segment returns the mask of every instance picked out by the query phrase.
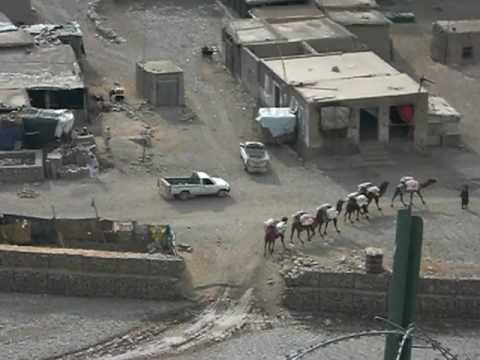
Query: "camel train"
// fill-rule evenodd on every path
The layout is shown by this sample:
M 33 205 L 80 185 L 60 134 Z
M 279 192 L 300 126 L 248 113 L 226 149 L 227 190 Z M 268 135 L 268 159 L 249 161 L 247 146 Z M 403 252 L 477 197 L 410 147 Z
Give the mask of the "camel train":
M 349 194 L 343 199 L 339 199 L 334 207 L 329 203 L 322 204 L 313 211 L 306 211 L 302 210 L 298 211 L 292 215 L 292 222 L 290 236 L 290 241 L 293 242 L 294 233 L 303 246 L 304 244 L 301 234 L 306 232 L 308 242 L 318 232 L 322 238 L 327 234 L 328 225 L 332 223 L 337 233 L 341 233 L 338 227 L 338 222 L 343 210 L 344 223 L 348 221 L 353 224 L 356 221 L 360 221 L 360 216 L 369 219 L 369 206 L 374 202 L 378 211 L 382 212 L 380 205 L 380 200 L 385 194 L 389 185 L 389 181 L 385 181 L 377 186 L 369 182 L 358 184 L 357 191 Z M 391 201 L 391 207 L 394 207 L 394 202 L 398 198 L 405 207 L 412 206 L 414 194 L 418 196 L 424 205 L 427 205 L 422 194 L 422 190 L 436 183 L 437 179 L 429 179 L 423 182 L 420 182 L 412 176 L 403 176 L 395 189 Z M 284 217 L 279 221 L 272 219 L 265 221 L 264 256 L 269 252 L 273 255 L 276 239 L 280 238 L 285 250 L 284 238 L 287 227 L 288 218 Z M 410 195 L 409 204 L 405 203 L 404 198 L 405 195 Z

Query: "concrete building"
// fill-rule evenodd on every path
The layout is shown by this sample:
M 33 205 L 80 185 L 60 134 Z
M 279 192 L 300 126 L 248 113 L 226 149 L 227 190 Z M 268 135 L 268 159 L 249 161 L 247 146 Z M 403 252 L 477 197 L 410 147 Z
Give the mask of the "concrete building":
M 365 43 L 369 49 L 373 51 L 385 60 L 390 61 L 393 59 L 393 46 L 390 34 L 391 21 L 386 18 L 382 13 L 376 10 L 364 10 L 360 11 L 342 10 L 328 10 L 326 14 L 330 19 L 343 26 L 357 36 L 359 40 Z
M 438 21 L 433 24 L 432 32 L 431 55 L 432 59 L 443 64 L 455 64 L 459 65 L 477 63 L 480 59 L 480 20 L 460 20 L 456 21 Z
M 223 2 L 228 6 L 237 12 L 240 17 L 249 17 L 249 11 L 255 8 L 260 7 L 266 7 L 276 5 L 288 5 L 306 3 L 308 0 L 224 0 Z
M 360 11 L 365 10 L 378 9 L 379 7 L 375 0 L 315 0 L 315 4 L 323 11 L 334 10 L 353 10 Z
M 340 25 L 321 15 L 307 18 L 301 17 L 238 20 L 230 23 L 223 29 L 223 43 L 225 58 L 225 63 L 234 76 L 242 80 L 247 89 L 254 95 L 258 96 L 258 87 L 260 80 L 258 76 L 258 68 L 262 59 L 295 56 L 302 56 L 330 52 L 347 52 L 365 50 L 366 46 L 361 43 L 357 37 Z
M 303 19 L 324 17 L 326 15 L 318 7 L 312 4 L 308 3 L 309 4 L 296 4 L 287 6 L 279 5 L 281 6 L 276 6 L 256 7 L 249 11 L 250 16 L 255 19 L 263 19 L 286 18 L 303 18 Z
M 138 62 L 136 68 L 136 88 L 137 94 L 150 102 L 153 106 L 177 106 L 184 105 L 184 81 L 183 70 L 172 62 L 163 60 L 159 61 L 154 61 Z
M 454 146 L 460 144 L 460 135 L 459 126 L 462 116 L 444 99 L 440 97 L 429 95 L 428 124 L 428 144 L 434 146 Z
M 68 45 L 60 45 L 49 47 L 36 47 L 27 51 L 23 48 L 5 49 L 0 43 L 0 91 L 17 91 L 27 90 L 31 106 L 38 108 L 51 109 L 68 109 L 74 112 L 76 120 L 84 120 L 88 118 L 87 105 L 87 90 L 72 47 Z
M 23 25 L 31 23 L 32 19 L 32 13 L 31 0 L 0 0 L 0 12 L 4 13 L 11 21 L 18 25 Z
M 297 143 L 299 152 L 306 156 L 318 149 L 340 152 L 351 151 L 363 143 L 374 142 L 388 143 L 395 139 L 409 142 L 412 136 L 417 147 L 424 148 L 427 144 L 427 127 L 428 93 L 406 74 L 399 72 L 371 51 L 353 53 L 314 55 L 281 59 L 270 59 L 262 60 L 259 75 L 261 79 L 260 101 L 262 105 L 268 107 L 289 106 L 297 111 Z

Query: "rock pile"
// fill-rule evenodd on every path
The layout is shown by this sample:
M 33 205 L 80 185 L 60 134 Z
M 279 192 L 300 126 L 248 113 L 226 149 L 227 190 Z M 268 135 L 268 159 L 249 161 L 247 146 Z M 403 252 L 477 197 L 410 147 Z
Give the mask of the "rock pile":
M 105 24 L 106 18 L 98 14 L 97 9 L 99 4 L 101 0 L 93 0 L 88 3 L 87 17 L 94 23 L 97 33 L 104 38 L 114 43 L 120 44 L 126 42 L 126 40 L 120 36 L 110 27 Z

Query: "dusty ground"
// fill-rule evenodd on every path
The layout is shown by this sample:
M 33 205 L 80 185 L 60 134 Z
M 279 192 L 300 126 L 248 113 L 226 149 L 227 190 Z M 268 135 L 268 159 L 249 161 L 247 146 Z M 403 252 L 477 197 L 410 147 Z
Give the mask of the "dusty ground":
M 86 20 L 87 2 L 71 0 L 32 1 L 39 14 L 49 21 L 60 22 L 74 19 L 80 22 L 84 31 L 88 62 L 87 79 L 93 90 L 101 93 L 116 80 L 127 86 L 129 103 L 136 109 L 142 103 L 134 97 L 134 62 L 144 58 L 165 58 L 174 60 L 185 70 L 188 109 L 178 117 L 173 111 L 152 111 L 144 107 L 132 120 L 123 112 L 110 113 L 92 127 L 100 134 L 102 126 L 111 125 L 114 136 L 112 142 L 114 169 L 103 172 L 98 179 L 79 182 L 47 182 L 33 188 L 41 195 L 35 199 L 18 199 L 15 192 L 22 186 L 1 186 L 0 197 L 3 211 L 50 216 L 50 204 L 55 204 L 58 216 L 91 216 L 90 199 L 95 198 L 101 216 L 172 224 L 177 233 L 177 241 L 193 245 L 194 253 L 185 255 L 199 294 L 207 294 L 210 289 L 233 287 L 238 295 L 251 285 L 255 287 L 258 302 L 270 313 L 276 313 L 280 303 L 277 258 L 263 259 L 262 223 L 266 218 L 289 215 L 299 209 L 311 209 L 325 202 L 333 202 L 354 190 L 358 183 L 367 180 L 378 183 L 386 179 L 393 184 L 403 175 L 412 174 L 422 179 L 436 176 L 440 183 L 424 192 L 429 206 L 415 208 L 425 219 L 424 271 L 455 272 L 466 276 L 480 272 L 476 264 L 480 251 L 478 189 L 480 177 L 477 143 L 480 132 L 476 121 L 473 94 L 478 93 L 475 69 L 469 69 L 469 76 L 428 61 L 428 23 L 433 15 L 429 4 L 422 6 L 424 17 L 418 26 L 408 25 L 394 26 L 394 40 L 405 65 L 410 71 L 437 81 L 432 88 L 466 115 L 462 128 L 468 147 L 462 150 L 437 150 L 429 157 L 421 157 L 397 147 L 389 149 L 394 166 L 376 169 L 353 169 L 349 158 L 319 157 L 318 161 L 304 163 L 287 147 L 270 148 L 273 172 L 264 176 L 252 176 L 245 174 L 239 160 L 238 144 L 241 140 L 255 138 L 256 132 L 252 124 L 254 102 L 230 76 L 216 58 L 212 61 L 202 59 L 198 49 L 205 44 L 220 44 L 220 29 L 223 20 L 221 8 L 212 1 L 197 2 L 192 0 L 148 1 L 105 0 L 99 10 L 108 16 L 107 21 L 127 42 L 122 44 L 113 44 L 96 36 L 92 24 Z M 333 263 L 342 256 L 372 245 L 386 248 L 387 260 L 392 254 L 395 222 L 395 213 L 384 199 L 384 215 L 372 210 L 372 221 L 349 225 L 341 224 L 341 235 L 330 233 L 326 239 L 316 238 L 301 251 Z M 230 199 L 196 199 L 186 202 L 166 201 L 157 194 L 156 186 L 157 176 L 189 173 L 192 169 L 200 169 L 226 178 L 234 188 Z M 288 330 L 284 329 L 285 347 L 277 345 L 274 332 L 266 334 L 256 358 L 266 358 L 313 336 L 309 331 L 289 341 Z M 144 123 L 150 124 L 157 132 L 148 165 L 138 163 L 142 149 L 127 138 L 138 133 Z M 472 184 L 472 211 L 460 212 L 458 202 L 458 188 L 464 181 Z M 252 347 L 254 335 L 219 346 L 226 353 L 242 344 Z M 90 342 L 90 338 L 81 336 L 71 345 L 79 347 Z M 205 350 L 201 356 L 206 356 L 214 350 Z M 106 338 L 116 331 L 105 331 Z M 189 112 L 197 115 L 190 120 Z M 18 358 L 29 358 L 21 353 Z

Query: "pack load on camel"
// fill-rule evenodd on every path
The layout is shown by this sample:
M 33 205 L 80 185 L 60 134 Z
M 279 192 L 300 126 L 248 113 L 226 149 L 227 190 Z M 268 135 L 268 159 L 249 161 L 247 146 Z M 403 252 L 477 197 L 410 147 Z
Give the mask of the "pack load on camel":
M 391 203 L 391 207 L 395 206 L 394 205 L 394 201 L 398 196 L 402 204 L 406 207 L 408 206 L 404 201 L 404 195 L 409 193 L 410 197 L 410 207 L 413 203 L 413 197 L 416 193 L 424 205 L 426 205 L 426 203 L 421 192 L 424 189 L 437 182 L 437 180 L 432 178 L 427 180 L 423 182 L 420 182 L 412 176 L 403 176 L 400 180 L 399 184 L 396 186 L 395 191 L 393 195 Z
M 267 249 L 272 255 L 274 251 L 275 242 L 277 238 L 281 238 L 280 239 L 285 250 L 284 236 L 287 229 L 288 217 L 284 217 L 280 220 L 276 220 L 272 218 L 269 219 L 264 222 L 264 229 L 265 233 L 264 242 L 264 255 L 266 257 Z

